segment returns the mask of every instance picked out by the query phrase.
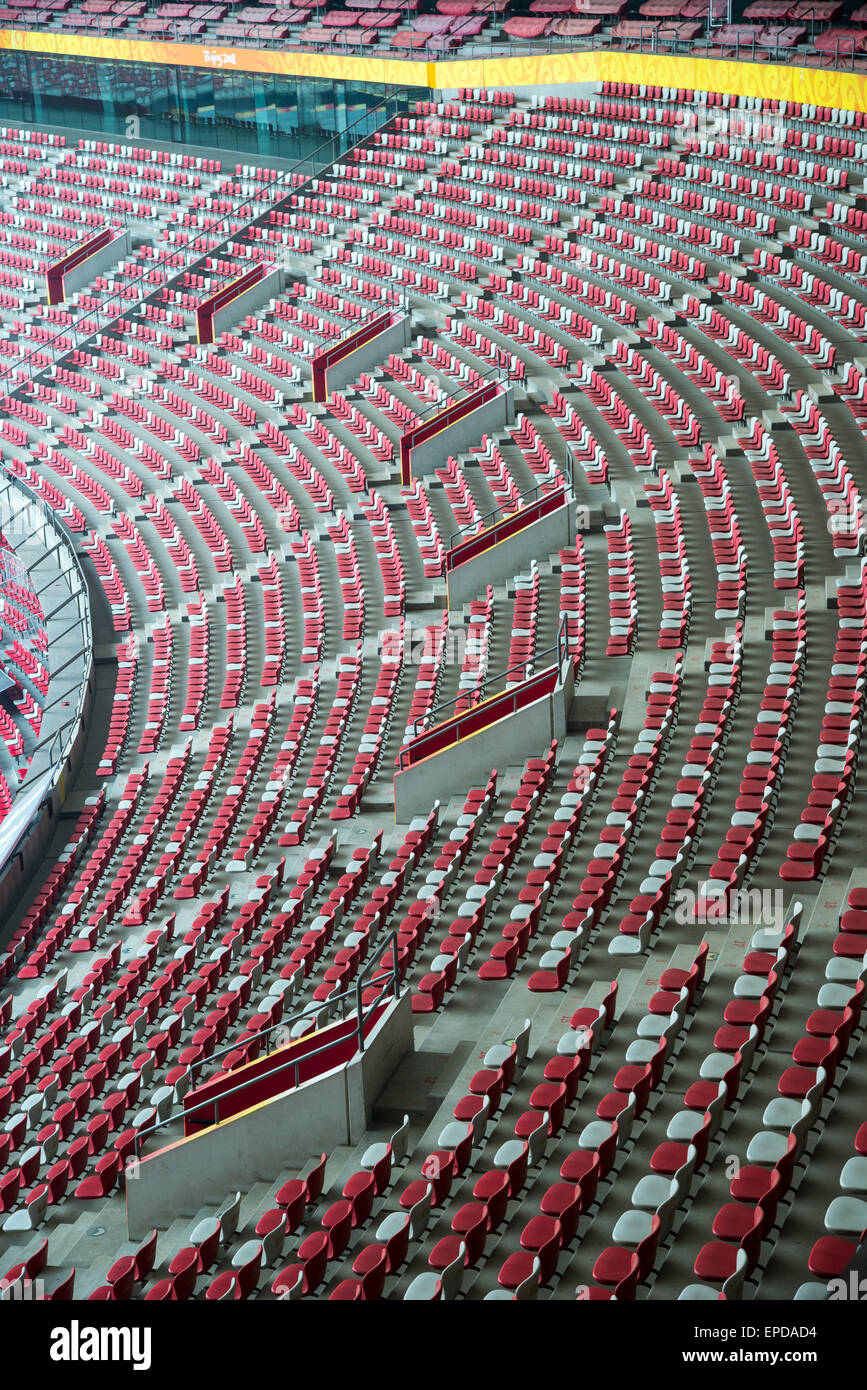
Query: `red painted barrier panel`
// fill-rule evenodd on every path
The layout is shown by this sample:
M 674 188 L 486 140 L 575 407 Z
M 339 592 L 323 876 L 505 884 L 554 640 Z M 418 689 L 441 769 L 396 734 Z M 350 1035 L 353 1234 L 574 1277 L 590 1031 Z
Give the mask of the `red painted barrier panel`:
M 555 511 L 567 501 L 567 489 L 562 486 L 518 511 L 510 514 L 495 524 L 475 534 L 448 551 L 445 558 L 446 573 L 453 570 L 504 540 L 520 532 L 543 517 Z
M 274 264 L 260 263 L 221 287 L 201 303 L 196 310 L 197 334 L 199 344 L 214 343 L 213 327 L 215 315 L 246 290 L 251 288 L 274 270 Z
M 469 396 L 439 412 L 430 419 L 404 434 L 400 440 L 400 453 L 401 481 L 404 486 L 410 486 L 412 481 L 411 458 L 412 450 L 465 417 L 495 397 L 501 389 L 499 382 L 490 382 L 472 392 Z
M 350 1061 L 358 1051 L 357 1018 L 354 1011 L 349 1017 L 289 1043 L 254 1061 L 218 1076 L 187 1092 L 183 1100 L 185 1136 L 237 1114 Z M 364 1034 L 368 1035 L 392 1001 L 391 997 L 376 1004 L 365 1017 Z
M 47 298 L 50 306 L 64 301 L 64 278 L 68 273 L 82 264 L 98 251 L 102 249 L 123 233 L 123 228 L 106 227 L 81 243 L 72 250 L 46 268 L 46 276 Z
M 559 667 L 555 666 L 511 689 L 491 697 L 471 709 L 442 722 L 421 734 L 400 751 L 398 762 L 401 770 L 410 767 L 427 758 L 457 744 L 462 740 L 496 723 L 500 718 L 524 708 L 554 691 L 559 679 Z
M 319 403 L 326 401 L 328 393 L 327 382 L 327 371 L 342 361 L 399 321 L 399 316 L 395 311 L 387 310 L 341 338 L 337 343 L 317 349 L 312 358 L 312 378 L 314 402 Z

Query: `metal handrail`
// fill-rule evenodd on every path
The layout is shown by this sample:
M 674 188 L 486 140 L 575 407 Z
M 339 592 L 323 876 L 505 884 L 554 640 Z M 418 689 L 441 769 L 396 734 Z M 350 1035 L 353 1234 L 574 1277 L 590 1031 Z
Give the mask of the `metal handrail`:
M 514 511 L 507 514 L 501 506 L 494 507 L 474 521 L 469 523 L 450 534 L 447 549 L 452 550 L 457 539 L 468 532 L 472 532 L 471 539 L 480 534 L 486 529 L 485 524 L 492 516 L 500 515 L 505 519 L 526 510 L 532 503 L 536 494 L 555 485 L 549 482 L 542 481 L 520 493 L 513 501 L 517 503 L 524 503 L 524 506 L 515 506 Z M 574 455 L 571 448 L 567 448 L 567 466 L 565 490 L 574 491 Z
M 551 484 L 542 482 L 520 493 L 517 498 L 511 499 L 516 503 L 525 502 L 524 506 L 515 505 L 513 512 L 506 512 L 503 507 L 498 506 L 481 515 L 478 519 L 468 523 L 449 535 L 448 549 L 452 550 L 456 541 L 468 532 L 472 533 L 470 539 L 482 534 L 487 528 L 485 524 L 491 517 L 498 516 L 505 519 L 528 509 L 535 497 L 544 488 L 553 486 Z
M 418 726 L 422 724 L 428 726 L 436 714 L 451 707 L 464 699 L 468 699 L 470 710 L 484 702 L 486 689 L 492 684 L 505 679 L 514 672 L 523 671 L 522 681 L 527 679 L 526 671 L 529 667 L 538 666 L 542 659 L 551 654 L 556 653 L 558 670 L 562 672 L 564 659 L 568 654 L 568 638 L 566 618 L 564 614 L 560 619 L 555 642 L 525 661 L 485 678 L 479 686 L 468 692 L 461 693 L 448 701 L 432 706 L 428 713 L 415 720 L 413 724 L 413 738 L 418 737 L 427 730 Z M 441 719 L 433 722 L 440 723 L 445 721 Z M 497 694 L 505 694 L 503 690 Z
M 502 383 L 505 374 L 506 384 L 510 381 L 508 366 L 497 363 L 488 368 L 484 373 L 478 374 L 473 383 L 460 383 L 449 397 L 444 401 L 432 401 L 429 406 L 417 415 L 417 424 L 411 428 L 416 428 L 430 417 L 448 410 L 454 405 L 459 404 L 464 397 L 479 389 L 481 384 L 487 382 L 488 378 L 492 378 L 497 382 Z
M 815 7 L 811 7 L 807 14 L 802 17 L 806 18 L 809 17 L 810 21 L 810 40 L 812 45 L 815 41 L 816 11 Z
M 328 351 L 332 351 L 340 347 L 355 335 L 364 330 L 366 326 L 365 322 L 350 321 L 347 325 L 346 329 L 335 339 L 329 341 L 322 346 Z M 381 301 L 387 306 L 378 312 L 384 313 L 389 312 L 408 312 L 408 296 L 406 286 L 400 286 L 398 291 L 391 292 L 397 294 L 398 298 Z
M 284 1020 L 260 1030 L 246 1041 L 260 1040 L 270 1036 L 273 1032 L 286 1029 L 292 1022 L 296 1022 L 303 1018 L 320 1013 L 323 1007 L 321 1003 L 307 1005 Z M 191 1069 L 203 1066 L 206 1061 L 211 1063 L 237 1049 L 237 1042 L 212 1053 L 208 1058 L 190 1064 Z M 346 1017 L 345 1002 L 351 995 L 348 989 L 339 996 L 335 996 L 324 1002 L 329 1005 L 340 1003 L 344 1004 L 343 1017 Z M 359 974 L 360 979 L 365 979 L 374 963 L 372 959 Z M 390 936 L 385 939 L 390 943 Z
M 189 1108 L 182 1106 L 166 1117 L 136 1131 L 134 1142 L 135 1156 L 140 1157 L 141 1145 L 154 1134 L 182 1117 L 187 1119 L 203 1109 L 218 1106 L 223 1099 L 243 1092 L 251 1084 L 247 1080 L 213 1098 L 202 1101 Z M 360 972 L 351 989 L 325 1000 L 324 1005 L 334 1005 L 354 996 L 357 1014 L 357 1028 L 356 1035 L 360 1052 L 364 1051 L 364 1022 L 378 1008 L 379 1000 L 365 1011 L 361 998 L 361 987 L 374 964 L 373 959 Z M 392 967 L 376 977 L 370 983 L 391 982 L 395 999 L 399 998 L 400 984 L 397 962 L 397 932 L 393 930 L 387 935 L 385 944 L 390 944 L 392 952 Z M 293 1022 L 322 1011 L 323 1005 L 309 1005 L 286 1020 L 268 1026 L 245 1040 L 245 1045 L 267 1038 L 278 1029 L 285 1029 Z M 298 1070 L 302 1062 L 335 1049 L 344 1039 L 330 1041 L 299 1058 L 291 1059 L 270 1073 L 271 1078 L 295 1069 L 298 1086 Z M 217 1058 L 237 1049 L 236 1043 L 212 1054 L 206 1061 L 213 1063 Z M 192 1085 L 193 1069 L 201 1063 L 189 1063 L 187 1070 Z
M 373 957 L 356 977 L 355 984 L 356 1012 L 358 1023 L 357 1036 L 358 1048 L 360 1052 L 364 1052 L 364 1038 L 362 1025 L 363 1017 L 363 1006 L 361 994 L 362 985 L 372 969 L 374 964 Z M 392 929 L 386 939 L 391 948 L 392 956 L 392 967 L 390 972 L 395 999 L 398 999 L 400 983 L 397 960 L 398 954 L 398 938 L 396 930 Z M 381 977 L 376 976 L 371 983 L 377 983 Z

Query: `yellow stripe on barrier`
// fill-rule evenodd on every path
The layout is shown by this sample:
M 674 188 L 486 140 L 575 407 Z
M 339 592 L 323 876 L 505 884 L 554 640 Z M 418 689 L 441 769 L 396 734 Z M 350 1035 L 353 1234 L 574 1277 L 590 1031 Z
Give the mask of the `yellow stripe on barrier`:
M 603 81 L 709 90 L 744 96 L 758 96 L 867 112 L 867 74 L 766 63 L 735 62 L 696 57 L 595 50 L 428 62 L 374 57 L 227 47 L 218 44 L 178 43 L 18 30 L 0 30 L 0 49 L 52 55 L 154 63 L 176 66 L 360 82 L 441 91 L 464 87 L 513 89 L 523 87 L 550 88 Z
M 522 86 L 546 88 L 601 81 L 663 86 L 785 100 L 867 112 L 867 76 L 854 73 L 767 63 L 735 62 L 696 57 L 585 50 L 579 52 L 445 62 L 435 64 L 435 89 L 475 87 L 515 89 Z
M 0 30 L 0 49 L 45 54 L 58 57 L 85 57 L 118 61 L 133 61 L 219 70 L 367 82 L 400 87 L 413 86 L 429 87 L 434 78 L 434 64 L 370 57 L 248 48 L 235 49 L 218 43 L 179 43 L 17 30 Z

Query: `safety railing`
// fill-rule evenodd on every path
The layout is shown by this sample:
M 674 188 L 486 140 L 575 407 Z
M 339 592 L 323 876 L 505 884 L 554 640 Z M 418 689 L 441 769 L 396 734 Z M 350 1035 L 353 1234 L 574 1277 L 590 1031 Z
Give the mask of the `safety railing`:
M 491 384 L 508 385 L 510 378 L 507 364 L 497 362 L 485 371 L 475 375 L 472 381 L 459 383 L 447 397 L 433 401 L 417 414 L 417 424 L 412 428 L 417 428 L 425 423 L 431 418 L 459 404 L 467 397 L 479 390 L 482 386 Z
M 557 484 L 543 481 L 521 492 L 512 500 L 514 504 L 508 512 L 501 506 L 494 507 L 475 520 L 449 534 L 448 550 L 452 549 L 466 537 L 474 537 L 484 531 L 493 518 L 504 519 L 530 507 L 533 502 Z M 571 450 L 567 450 L 567 459 L 565 477 L 566 492 L 574 494 L 574 456 Z
M 365 1045 L 365 1024 L 372 1014 L 381 1009 L 383 1001 L 381 996 L 365 1008 L 361 993 L 365 985 L 388 984 L 395 1000 L 399 997 L 401 982 L 398 967 L 398 941 L 396 931 L 392 930 L 384 939 L 392 953 L 392 966 L 380 974 L 370 977 L 376 961 L 372 959 L 359 972 L 350 989 L 321 1003 L 308 1005 L 288 1018 L 259 1031 L 244 1040 L 243 1046 L 250 1049 L 260 1047 L 265 1040 L 266 1055 L 302 1040 L 306 1033 L 295 1038 L 287 1037 L 293 1026 L 306 1019 L 315 1024 L 325 1009 L 329 1009 L 328 1027 L 333 1021 L 334 1008 L 341 1005 L 341 1019 L 346 1020 L 348 1000 L 353 1002 L 356 1019 L 355 1035 L 358 1052 L 363 1053 Z M 242 1080 L 239 1084 L 189 1107 L 181 1106 L 162 1119 L 137 1129 L 133 1146 L 136 1158 L 140 1158 L 142 1145 L 160 1131 L 181 1119 L 187 1122 L 205 1111 L 214 1112 L 218 1103 L 249 1090 L 253 1082 Z M 293 1089 L 291 1078 L 295 1072 L 294 1087 L 298 1086 L 301 1063 L 334 1051 L 346 1043 L 346 1034 L 339 1036 L 295 1059 L 291 1058 L 269 1073 L 269 1080 L 286 1075 L 287 1083 L 281 1090 Z M 237 1042 L 211 1054 L 209 1058 L 188 1065 L 187 1072 L 192 1087 L 195 1077 L 194 1068 L 213 1065 L 218 1059 L 238 1050 Z M 272 1047 L 271 1038 L 277 1038 Z
M 247 48 L 304 54 L 329 54 L 384 58 L 405 57 L 422 63 L 456 57 L 461 60 L 562 53 L 570 50 L 603 49 L 707 56 L 718 47 L 717 29 L 732 22 L 733 8 L 730 0 L 723 14 L 714 16 L 711 4 L 704 18 L 705 32 L 696 38 L 660 37 L 658 24 L 649 22 L 637 33 L 622 38 L 614 32 L 617 22 L 615 14 L 596 16 L 610 26 L 592 35 L 544 34 L 534 38 L 505 35 L 501 25 L 508 16 L 498 14 L 493 3 L 464 17 L 455 17 L 447 33 L 413 33 L 425 41 L 405 48 L 390 42 L 392 30 L 383 30 L 383 45 L 363 41 L 361 35 L 372 33 L 360 18 L 355 39 L 352 30 L 337 26 L 332 35 L 305 39 L 303 31 L 276 20 L 273 25 L 238 21 L 234 3 L 224 21 L 205 18 L 200 24 L 180 18 L 165 18 L 158 27 L 139 28 L 136 15 L 129 14 L 126 26 L 118 28 L 110 22 L 119 14 L 84 16 L 81 28 L 88 34 L 137 40 L 216 45 L 218 49 Z M 811 9 L 799 18 L 809 22 L 809 45 L 793 46 L 759 45 L 758 51 L 788 59 L 800 52 L 804 57 L 813 50 L 816 33 L 829 25 Z M 845 43 L 835 45 L 834 66 L 838 71 L 854 71 L 858 50 Z M 757 51 L 755 43 L 725 43 L 736 61 L 751 61 Z M 320 24 L 324 15 L 336 6 L 323 1 L 308 9 L 305 21 Z M 4 28 L 31 30 L 26 9 L 4 21 Z M 479 19 L 488 17 L 493 25 L 486 38 L 462 31 L 462 26 L 470 32 Z M 412 4 L 401 18 L 409 25 L 418 14 L 418 4 Z M 220 37 L 220 25 L 227 22 L 237 26 L 236 32 Z M 675 15 L 664 22 L 672 26 L 685 22 Z M 56 32 L 69 32 L 70 26 L 61 24 Z M 154 19 L 147 11 L 142 18 Z
M 569 654 L 567 623 L 565 616 L 560 619 L 555 642 L 526 660 L 486 678 L 473 690 L 460 692 L 456 697 L 435 705 L 424 715 L 415 720 L 412 727 L 414 739 L 435 725 L 447 721 L 450 716 L 445 713 L 464 701 L 468 701 L 468 712 L 490 698 L 490 689 L 501 682 L 507 682 L 510 676 L 520 672 L 522 682 L 527 680 L 532 669 L 544 669 L 545 657 L 555 657 L 558 670 L 561 674 Z M 505 687 L 503 691 L 493 691 L 494 694 L 505 693 Z

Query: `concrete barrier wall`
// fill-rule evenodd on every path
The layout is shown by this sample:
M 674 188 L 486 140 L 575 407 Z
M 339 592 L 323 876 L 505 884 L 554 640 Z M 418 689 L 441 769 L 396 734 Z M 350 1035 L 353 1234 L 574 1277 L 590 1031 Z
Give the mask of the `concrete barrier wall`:
M 343 361 L 327 369 L 327 385 L 329 394 L 335 390 L 340 391 L 347 385 L 355 381 L 362 372 L 385 365 L 389 353 L 397 353 L 409 345 L 410 339 L 410 319 L 407 315 L 346 357 Z
M 350 1142 L 357 1144 L 373 1120 L 376 1103 L 405 1056 L 414 1050 L 411 990 L 406 988 L 395 1006 L 387 1012 L 367 1040 L 364 1052 L 356 1056 L 347 1069 L 347 1104 L 350 1132 Z
M 349 1063 L 206 1130 L 145 1156 L 126 1176 L 127 1227 L 130 1240 L 142 1239 L 154 1226 L 164 1228 L 179 1217 L 195 1217 L 206 1205 L 218 1206 L 229 1192 L 248 1190 L 257 1181 L 274 1181 L 283 1170 L 302 1167 L 315 1154 L 358 1142 L 371 1117 L 376 1100 L 395 1069 L 413 1046 L 411 994 L 407 988 L 368 1037 L 364 1051 Z
M 412 477 L 422 477 L 433 473 L 435 469 L 444 466 L 448 456 L 464 452 L 480 442 L 482 435 L 502 428 L 514 420 L 514 392 L 512 386 L 508 386 L 494 396 L 492 400 L 478 407 L 465 417 L 442 429 L 439 433 L 415 447 L 411 455 Z
M 213 319 L 213 328 L 214 340 L 217 341 L 222 333 L 236 325 L 248 314 L 253 312 L 269 300 L 276 297 L 282 292 L 284 284 L 284 272 L 279 268 L 275 268 L 260 281 L 243 292 L 216 313 Z
M 119 236 L 97 251 L 84 262 L 71 270 L 64 276 L 63 285 L 64 300 L 68 300 L 77 290 L 91 283 L 95 276 L 109 269 L 131 253 L 131 238 L 128 230 L 124 230 Z
M 569 662 L 563 682 L 551 694 L 522 709 L 501 718 L 493 725 L 411 767 L 398 771 L 394 779 L 395 816 L 401 823 L 428 812 L 435 799 L 443 800 L 486 782 L 493 768 L 504 769 L 506 764 L 516 763 L 532 756 L 543 756 L 553 739 L 562 740 L 566 732 L 568 714 L 574 691 L 573 669 Z
M 495 584 L 514 577 L 531 561 L 573 543 L 575 535 L 577 504 L 573 498 L 556 511 L 530 524 L 523 530 L 498 542 L 482 553 L 447 573 L 448 607 L 456 610 L 477 596 L 487 584 Z

